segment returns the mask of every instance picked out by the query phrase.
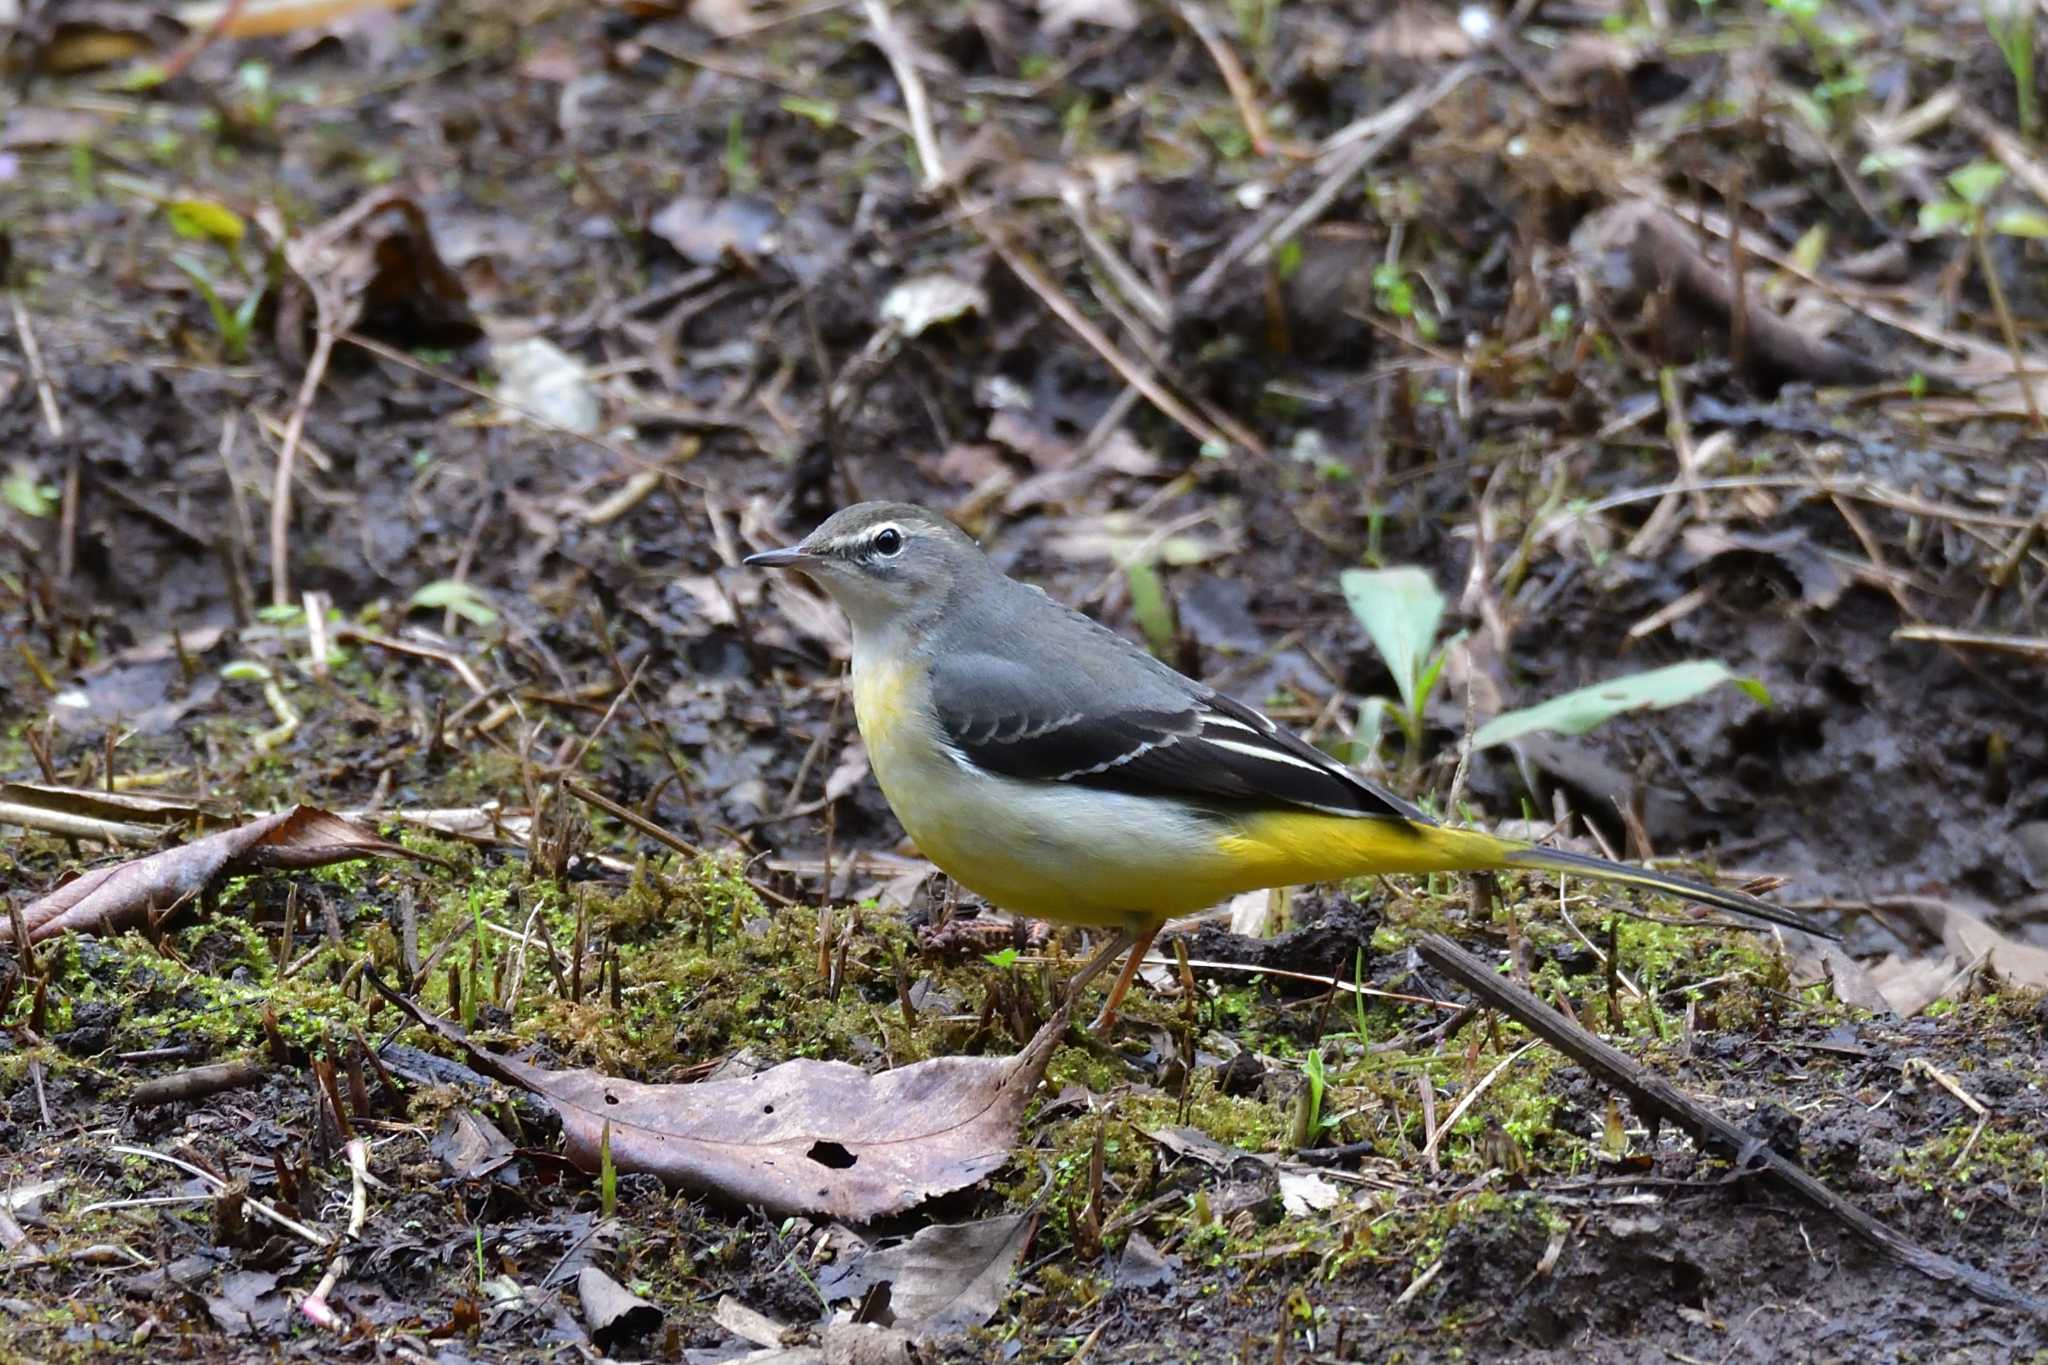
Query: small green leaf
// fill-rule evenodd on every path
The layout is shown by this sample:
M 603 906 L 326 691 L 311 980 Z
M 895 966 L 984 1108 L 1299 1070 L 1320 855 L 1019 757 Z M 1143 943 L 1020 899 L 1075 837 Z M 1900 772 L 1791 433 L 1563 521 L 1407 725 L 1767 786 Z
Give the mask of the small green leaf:
M 1977 161 L 1968 164 L 1949 175 L 1947 179 L 1949 185 L 1961 199 L 1972 206 L 1981 207 L 2006 179 L 2007 173 L 2003 166 L 1993 162 Z
M 984 960 L 998 968 L 1007 969 L 1015 966 L 1019 959 L 1019 952 L 1014 946 L 984 954 Z
M 1794 264 L 1809 274 L 1816 272 L 1823 258 L 1828 238 L 1828 230 L 1825 224 L 1817 223 L 1805 231 L 1794 245 L 1790 254 Z
M 808 119 L 818 127 L 828 129 L 836 126 L 839 120 L 839 107 L 835 102 L 796 95 L 788 95 L 781 100 L 780 106 L 783 111 Z
M 286 603 L 282 604 L 273 603 L 259 608 L 257 615 L 258 619 L 266 624 L 281 625 L 298 625 L 304 620 L 304 609 L 302 605 Z
M 1275 276 L 1282 281 L 1290 279 L 1300 268 L 1303 258 L 1303 248 L 1298 240 L 1290 239 L 1274 250 L 1271 259 Z
M 418 609 L 446 609 L 479 626 L 490 626 L 498 620 L 498 614 L 488 601 L 473 585 L 461 580 L 443 579 L 425 585 L 416 591 L 409 600 L 409 606 Z
M 251 682 L 262 683 L 271 681 L 273 676 L 268 668 L 254 661 L 242 660 L 228 663 L 220 668 L 220 675 L 224 680 L 234 682 Z
M 1737 676 L 1721 662 L 1708 660 L 1682 663 L 1617 678 L 1553 697 L 1532 707 L 1503 713 L 1481 726 L 1474 738 L 1474 747 L 1490 747 L 1542 730 L 1568 735 L 1583 734 L 1614 717 L 1632 710 L 1666 708 L 1693 700 L 1722 683 L 1733 683 L 1764 706 L 1772 700 L 1760 681 Z
M 2048 239 L 2048 214 L 2033 210 L 2012 209 L 2003 211 L 1993 216 L 1991 226 L 1994 231 L 2007 236 L 2036 239 Z
M 39 482 L 32 467 L 19 462 L 13 468 L 4 481 L 0 481 L 0 495 L 6 502 L 25 515 L 34 518 L 47 517 L 57 510 L 57 491 L 54 486 Z
M 1918 226 L 1922 232 L 1930 235 L 1943 233 L 1967 223 L 1972 213 L 1971 207 L 1960 199 L 1944 199 L 1923 203 L 1918 214 Z
M 1150 562 L 1138 561 L 1127 566 L 1126 573 L 1132 601 L 1132 614 L 1156 657 L 1167 658 L 1173 653 L 1176 633 L 1173 609 L 1157 569 Z
M 1417 567 L 1402 566 L 1379 570 L 1346 570 L 1339 579 L 1347 601 L 1396 681 L 1404 706 L 1412 716 L 1416 710 L 1424 670 L 1444 614 L 1445 600 L 1426 571 Z
M 211 240 L 230 247 L 238 245 L 246 234 L 246 226 L 240 215 L 217 201 L 198 199 L 175 199 L 164 202 L 164 210 L 171 227 L 178 235 L 194 240 Z

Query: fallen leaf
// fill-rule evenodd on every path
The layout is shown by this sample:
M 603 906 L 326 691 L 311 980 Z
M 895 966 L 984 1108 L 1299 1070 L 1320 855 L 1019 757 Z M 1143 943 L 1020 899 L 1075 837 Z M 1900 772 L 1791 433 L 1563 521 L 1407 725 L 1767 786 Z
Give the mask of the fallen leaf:
M 578 1293 L 593 1343 L 608 1355 L 616 1354 L 618 1346 L 650 1336 L 662 1326 L 664 1315 L 655 1305 L 633 1294 L 606 1273 L 593 1266 L 586 1266 L 578 1273 Z
M 648 231 L 696 265 L 719 265 L 730 255 L 745 261 L 754 261 L 772 255 L 778 247 L 782 217 L 771 202 L 758 196 L 738 195 L 716 201 L 685 195 L 664 206 L 648 221 Z
M 880 311 L 882 322 L 893 324 L 907 337 L 914 338 L 933 326 L 954 321 L 971 313 L 985 313 L 988 305 L 987 295 L 978 285 L 943 274 L 929 274 L 915 277 L 896 286 L 884 297 Z
M 370 192 L 320 226 L 286 240 L 285 256 L 293 277 L 282 294 L 277 333 L 287 348 L 302 350 L 309 306 L 325 309 L 322 321 L 338 330 L 354 329 L 408 346 L 464 347 L 483 336 L 460 278 L 440 257 L 426 213 L 415 200 L 398 190 L 386 189 Z M 303 365 L 304 356 L 287 356 L 294 366 Z
M 1138 25 L 1141 17 L 1133 0 L 1041 0 L 1038 6 L 1043 32 L 1050 37 L 1056 37 L 1081 24 L 1127 33 Z
M 586 1171 L 598 1170 L 601 1137 L 609 1125 L 611 1158 L 618 1172 L 650 1172 L 672 1185 L 763 1208 L 773 1215 L 819 1214 L 860 1222 L 899 1213 L 935 1196 L 972 1185 L 1007 1162 L 1023 1112 L 1067 1023 L 1062 1010 L 1017 1055 L 999 1058 L 943 1057 L 871 1075 L 845 1062 L 796 1059 L 742 1079 L 681 1085 L 630 1082 L 591 1071 L 545 1069 L 480 1048 L 450 1022 L 429 1014 L 367 972 L 372 985 L 422 1025 L 463 1051 L 475 1069 L 538 1095 L 562 1120 L 568 1158 Z
M 204 31 L 220 24 L 219 36 L 231 38 L 274 37 L 310 27 L 325 27 L 366 12 L 408 8 L 413 0 L 251 0 L 237 5 L 228 0 L 201 0 L 178 7 L 177 18 L 192 31 Z
M 723 1295 L 714 1307 L 713 1320 L 730 1333 L 757 1346 L 767 1348 L 780 1348 L 789 1332 L 789 1328 L 760 1312 L 740 1303 L 729 1295 Z
M 999 1308 L 1017 1264 L 1034 1231 L 1036 1213 L 1025 1213 L 964 1224 L 935 1225 L 922 1229 L 906 1242 L 866 1252 L 821 1274 L 818 1289 L 829 1300 L 860 1300 L 878 1284 L 888 1284 L 891 1325 L 940 1335 L 957 1334 L 985 1324 Z
M 474 1110 L 465 1107 L 448 1114 L 429 1146 L 429 1151 L 441 1164 L 446 1175 L 453 1180 L 476 1180 L 490 1175 L 508 1165 L 515 1155 L 514 1145 L 495 1125 Z
M 595 434 L 601 422 L 600 402 L 587 368 L 581 361 L 544 338 L 534 337 L 519 341 L 494 343 L 491 357 L 499 375 L 498 395 L 516 408 L 535 415 L 563 429 L 585 435 Z
M 1181 1257 L 1163 1255 L 1142 1233 L 1134 1231 L 1126 1241 L 1112 1278 L 1113 1287 L 1120 1290 L 1147 1290 L 1171 1287 L 1176 1282 Z
M 1282 1169 L 1278 1177 L 1283 1207 L 1288 1214 L 1297 1217 L 1334 1208 L 1343 1200 L 1340 1188 L 1315 1172 L 1297 1172 Z
M 66 932 L 107 932 L 145 921 L 147 917 L 191 900 L 223 877 L 274 869 L 299 870 L 322 867 L 370 856 L 428 857 L 389 842 L 327 811 L 302 805 L 146 857 L 92 870 L 28 905 L 22 915 L 30 940 L 38 942 Z M 12 941 L 12 925 L 0 920 L 0 942 Z
M 1827 384 L 1870 383 L 1885 376 L 1883 365 L 1819 334 L 1806 332 L 1772 309 L 1759 292 L 1744 283 L 1740 300 L 1730 276 L 1722 241 L 1703 246 L 1700 232 L 1657 204 L 1637 198 L 1588 215 L 1572 233 L 1570 249 L 1588 287 L 1603 296 L 1607 310 L 1626 326 L 1629 315 L 1640 313 L 1646 343 L 1674 352 L 1725 347 L 1738 303 L 1743 311 L 1746 340 L 1745 363 L 1774 375 Z M 1667 310 L 1659 301 L 1668 293 L 1674 307 Z
M 238 1270 L 224 1275 L 218 1295 L 206 1295 L 207 1308 L 220 1330 L 231 1335 L 268 1334 L 281 1328 L 290 1317 L 291 1305 L 277 1289 L 281 1276 L 270 1272 Z

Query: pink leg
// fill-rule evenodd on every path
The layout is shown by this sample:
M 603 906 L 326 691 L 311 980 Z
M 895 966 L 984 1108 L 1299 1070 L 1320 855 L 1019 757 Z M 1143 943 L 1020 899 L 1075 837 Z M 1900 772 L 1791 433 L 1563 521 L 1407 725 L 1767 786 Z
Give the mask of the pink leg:
M 1091 1031 L 1099 1035 L 1106 1035 L 1113 1026 L 1119 1006 L 1134 980 L 1142 961 L 1162 926 L 1155 921 L 1136 933 L 1126 932 L 1119 938 L 1130 943 L 1130 951 L 1123 968 L 1111 989 L 1100 1013 L 1091 1026 Z

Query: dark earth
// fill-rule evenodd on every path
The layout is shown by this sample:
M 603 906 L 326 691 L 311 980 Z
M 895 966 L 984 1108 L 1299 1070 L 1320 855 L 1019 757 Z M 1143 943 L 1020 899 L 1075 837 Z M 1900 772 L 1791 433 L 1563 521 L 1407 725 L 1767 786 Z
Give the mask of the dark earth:
M 937 1054 L 1014 1052 L 1049 1012 L 1046 934 L 970 926 L 975 903 L 921 870 L 867 772 L 840 688 L 844 630 L 816 599 L 737 564 L 859 498 L 911 498 L 948 512 L 1017 573 L 1458 818 L 1707 865 L 1839 928 L 1846 959 L 1594 891 L 1561 922 L 1556 883 L 1504 883 L 1495 907 L 1453 880 L 1303 891 L 1270 941 L 1188 925 L 1187 968 L 1151 972 L 1112 1045 L 1068 1035 L 1003 1172 L 869 1233 L 1036 1210 L 1037 1230 L 985 1323 L 922 1348 L 956 1360 L 2048 1360 L 2048 1320 L 1917 1274 L 1628 1106 L 1539 1044 L 1430 1147 L 1431 1127 L 1527 1039 L 1491 1014 L 1448 1025 L 1412 936 L 1448 931 L 1921 1246 L 2048 1296 L 2048 1004 L 2048 394 L 2023 391 L 2048 311 L 2048 173 L 2035 116 L 1973 5 L 1527 3 L 1463 27 L 1450 7 L 1370 4 L 900 3 L 888 42 L 863 4 L 411 4 L 241 38 L 127 4 L 1 3 L 0 262 L 0 780 L 189 797 L 220 822 L 301 802 L 358 818 L 437 857 L 233 879 L 162 926 L 43 945 L 0 986 L 0 1337 L 13 1360 L 743 1359 L 720 1299 L 814 1330 L 827 1219 L 775 1219 L 625 1174 L 608 1220 L 597 1180 L 566 1166 L 546 1107 L 483 1085 L 362 986 L 417 914 L 426 1007 L 461 1016 L 504 1051 L 661 1082 L 821 1055 L 876 1069 Z M 1412 748 L 1360 718 L 1398 685 L 1347 605 L 1340 572 L 1400 563 L 1428 570 L 1460 635 Z M 1459 757 L 1468 724 L 1624 673 L 1704 658 L 1763 684 L 1768 706 L 1739 688 Z M 297 1309 L 331 1262 L 134 1146 L 181 1156 L 333 1233 L 348 1221 L 345 1109 L 371 1145 L 370 1214 L 322 1329 Z M 0 826 L 0 887 L 16 909 L 125 851 L 30 822 Z M 533 968 L 520 995 L 484 950 L 479 895 L 508 933 L 546 906 L 578 985 Z M 575 1279 L 602 1267 L 665 1315 L 638 1341 L 594 1343 Z M 743 890 L 684 890 L 709 867 L 567 793 L 564 777 L 744 870 Z M 256 1086 L 142 1106 L 137 1085 L 206 1062 L 265 1062 Z M 474 1110 L 512 1136 L 508 1165 L 479 1176 L 446 1156 L 448 1116 Z M 1169 1126 L 1259 1155 L 1218 1168 L 1153 1138 Z M 1284 1180 L 1326 1170 L 1335 1206 L 1289 1211 Z M 1299 1124 L 1309 1067 L 1328 1068 L 1330 1124 Z M 494 806 L 463 839 L 399 819 Z M 514 353 L 539 337 L 559 375 L 520 382 Z M 937 166 L 906 109 L 906 68 L 932 113 Z M 290 446 L 283 567 L 272 559 L 278 469 Z M 307 593 L 338 652 L 315 670 Z

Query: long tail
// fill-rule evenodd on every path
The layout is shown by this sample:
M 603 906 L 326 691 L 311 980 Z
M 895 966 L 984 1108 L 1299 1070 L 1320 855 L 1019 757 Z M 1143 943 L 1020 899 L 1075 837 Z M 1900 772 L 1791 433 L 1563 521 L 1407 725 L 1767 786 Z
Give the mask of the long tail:
M 1836 932 L 1820 927 L 1798 913 L 1741 891 L 1718 888 L 1694 879 L 1578 853 L 1536 846 L 1517 847 L 1504 839 L 1504 864 L 1572 874 L 1608 882 L 1656 890 L 1744 917 L 1783 926 L 1831 939 L 1840 938 Z
M 1361 875 L 1512 870 L 1547 870 L 1659 891 L 1749 919 L 1831 938 L 1840 937 L 1799 914 L 1740 891 L 1718 888 L 1698 880 L 1588 855 L 1537 846 L 1475 830 L 1387 818 L 1362 818 L 1296 810 L 1263 813 L 1244 822 L 1239 835 L 1224 842 L 1230 865 L 1221 879 L 1223 894 L 1262 886 L 1336 880 Z

